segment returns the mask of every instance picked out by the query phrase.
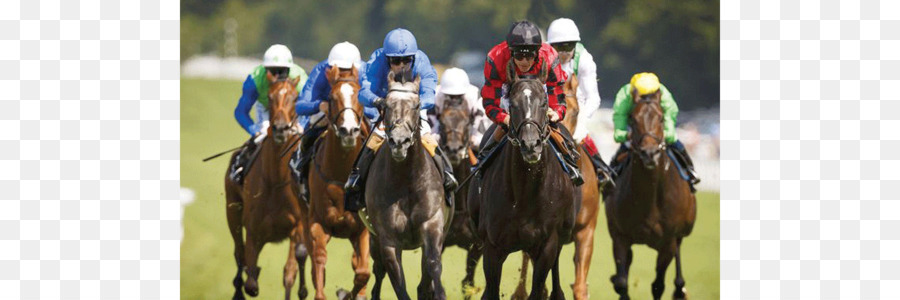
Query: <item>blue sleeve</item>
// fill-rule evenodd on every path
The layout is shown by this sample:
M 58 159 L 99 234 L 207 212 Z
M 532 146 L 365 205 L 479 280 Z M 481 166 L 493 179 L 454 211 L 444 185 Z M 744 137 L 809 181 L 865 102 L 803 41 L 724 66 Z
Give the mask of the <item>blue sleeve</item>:
M 421 51 L 419 51 L 416 56 L 415 68 L 416 72 L 420 79 L 419 94 L 421 106 L 422 109 L 430 109 L 434 107 L 435 99 L 435 94 L 437 82 L 437 75 L 435 70 L 431 64 L 429 59 L 425 53 Z
M 243 85 L 243 92 L 234 111 L 235 120 L 251 135 L 255 134 L 253 127 L 254 122 L 250 116 L 250 112 L 254 103 L 258 97 L 258 94 L 255 83 L 252 77 L 248 75 Z
M 364 115 L 369 119 L 375 119 L 379 116 L 379 112 L 377 108 L 373 107 L 364 107 Z
M 369 60 L 366 64 L 366 70 L 361 77 L 361 87 L 359 101 L 366 107 L 373 107 L 374 100 L 379 97 L 375 91 L 379 90 L 386 75 L 382 75 L 385 73 L 387 67 L 384 56 L 379 54 L 383 50 L 379 49 L 373 52 Z
M 309 78 L 304 86 L 301 96 L 296 105 L 297 114 L 308 116 L 319 112 L 319 104 L 322 100 L 322 84 L 327 89 L 329 86 L 325 77 L 324 69 L 327 67 L 327 63 L 323 61 L 314 68 L 311 73 Z M 325 93 L 327 96 L 327 91 Z
M 308 107 L 310 106 L 310 102 L 313 101 L 312 94 L 314 83 L 320 72 L 320 66 L 316 65 L 311 71 L 309 75 L 308 79 L 305 83 L 297 99 L 295 107 L 298 115 L 308 115 Z

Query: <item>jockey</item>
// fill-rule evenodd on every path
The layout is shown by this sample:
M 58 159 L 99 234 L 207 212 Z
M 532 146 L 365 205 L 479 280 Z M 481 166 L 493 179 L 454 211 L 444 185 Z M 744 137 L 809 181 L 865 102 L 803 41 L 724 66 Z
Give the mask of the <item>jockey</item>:
M 432 108 L 434 104 L 437 75 L 427 55 L 417 47 L 416 39 L 410 31 L 402 28 L 397 28 L 387 33 L 383 43 L 383 47 L 375 50 L 371 55 L 366 67 L 366 71 L 361 77 L 361 88 L 359 96 L 359 100 L 364 106 L 380 108 L 384 106 L 384 99 L 388 92 L 387 76 L 389 72 L 399 73 L 404 72 L 411 72 L 412 77 L 420 77 L 419 98 L 421 111 L 420 134 L 423 140 L 427 140 L 436 145 L 430 134 L 431 130 L 425 115 L 425 111 Z M 345 186 L 345 209 L 355 211 L 366 206 L 361 195 L 365 192 L 363 188 L 369 168 L 378 149 L 371 149 L 367 144 L 360 153 Z M 450 197 L 457 184 L 449 162 L 440 151 L 440 147 L 436 147 L 434 158 L 438 167 L 442 171 L 445 196 Z M 384 139 L 385 133 L 382 126 L 374 130 L 371 138 Z
M 689 180 L 692 185 L 701 182 L 694 170 L 693 163 L 684 146 L 677 138 L 675 128 L 678 111 L 677 105 L 670 91 L 660 83 L 658 77 L 653 73 L 639 73 L 634 75 L 629 83 L 624 85 L 617 93 L 614 105 L 614 113 L 613 118 L 615 131 L 614 136 L 615 141 L 621 144 L 614 158 L 618 157 L 628 149 L 625 143 L 628 137 L 628 123 L 633 103 L 633 95 L 638 96 L 661 92 L 661 105 L 664 117 L 664 139 L 669 149 L 673 149 L 682 159 L 688 172 Z M 621 163 L 618 159 L 613 159 L 612 168 L 618 171 Z
M 303 169 L 309 161 L 311 152 L 308 151 L 327 126 L 321 119 L 325 117 L 322 111 L 327 108 L 331 87 L 326 76 L 328 70 L 335 67 L 345 70 L 349 70 L 355 67 L 362 75 L 365 71 L 365 62 L 361 61 L 360 52 L 354 44 L 347 42 L 335 44 L 330 51 L 327 59 L 320 62 L 311 70 L 309 79 L 304 86 L 297 101 L 297 113 L 301 116 L 309 116 L 309 122 L 306 126 L 302 140 L 291 162 L 295 176 L 303 182 L 306 174 Z M 374 119 L 379 115 L 376 108 L 365 108 L 364 113 L 367 118 Z
M 266 136 L 269 124 L 268 107 L 268 95 L 269 83 L 266 74 L 270 73 L 280 79 L 287 79 L 300 78 L 297 85 L 298 90 L 307 82 L 307 74 L 304 69 L 293 63 L 293 57 L 290 51 L 285 45 L 276 44 L 269 47 L 264 54 L 263 64 L 256 67 L 247 77 L 243 85 L 243 92 L 234 111 L 234 116 L 237 121 L 248 133 L 251 137 L 236 157 L 231 167 L 230 177 L 237 182 L 241 182 L 246 163 L 251 160 L 246 156 L 254 152 L 255 148 Z M 256 122 L 250 116 L 250 109 L 256 107 Z
M 557 123 L 564 118 L 566 110 L 565 97 L 563 87 L 567 77 L 560 67 L 556 51 L 548 44 L 543 42 L 538 27 L 529 21 L 520 21 L 513 24 L 507 36 L 506 41 L 496 45 L 488 53 L 484 68 L 485 84 L 481 90 L 483 105 L 488 116 L 495 124 L 489 128 L 481 142 L 479 160 L 483 161 L 498 143 L 500 138 L 492 138 L 498 125 L 502 127 L 504 134 L 509 127 L 510 117 L 504 108 L 509 106 L 505 95 L 510 87 L 506 84 L 507 80 L 507 64 L 513 59 L 516 75 L 539 75 L 541 65 L 550 67 L 546 81 L 546 93 L 548 97 L 548 109 L 547 113 L 551 123 Z M 576 166 L 567 168 L 571 179 L 578 184 L 584 181 Z M 566 158 L 568 164 L 574 165 L 574 159 Z M 567 133 L 563 126 L 557 126 L 561 132 Z
M 482 105 L 478 87 L 471 85 L 467 74 L 464 70 L 457 68 L 451 68 L 444 71 L 441 77 L 441 84 L 437 86 L 435 99 L 434 114 L 430 116 L 432 119 L 433 134 L 439 136 L 439 129 L 440 123 L 436 117 L 440 115 L 448 100 L 462 98 L 463 102 L 472 117 L 470 133 L 470 144 L 477 146 L 488 127 L 491 125 L 491 121 L 487 117 Z
M 594 113 L 598 110 L 601 100 L 598 90 L 597 79 L 597 67 L 591 55 L 580 42 L 580 34 L 578 28 L 572 20 L 567 18 L 559 18 L 551 23 L 547 31 L 548 41 L 554 49 L 558 52 L 561 68 L 569 77 L 576 76 L 579 83 L 576 95 L 580 109 L 577 118 L 577 124 L 572 134 L 576 143 L 582 143 L 595 168 L 599 178 L 599 185 L 613 182 L 611 169 L 602 159 L 593 140 L 588 134 L 587 123 Z

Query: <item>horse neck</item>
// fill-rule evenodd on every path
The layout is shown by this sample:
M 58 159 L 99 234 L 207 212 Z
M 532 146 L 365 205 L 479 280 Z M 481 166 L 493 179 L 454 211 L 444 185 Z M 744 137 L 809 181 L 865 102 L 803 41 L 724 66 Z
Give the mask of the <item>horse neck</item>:
M 630 165 L 631 171 L 631 184 L 630 189 L 633 199 L 638 202 L 642 202 L 650 204 L 655 203 L 659 194 L 663 183 L 666 168 L 674 168 L 666 153 L 662 153 L 662 158 L 661 163 L 651 170 L 644 167 L 642 163 L 635 157 Z
M 328 130 L 324 138 L 324 159 L 321 163 L 325 166 L 327 166 L 324 171 L 328 175 L 340 174 L 342 178 L 348 176 L 353 164 L 354 159 L 361 150 L 363 146 L 363 142 L 358 137 L 356 145 L 352 148 L 345 148 L 341 145 L 341 141 L 334 130 Z M 360 137 L 363 137 L 361 133 Z
M 282 156 L 281 153 L 284 150 L 282 146 L 287 144 L 277 145 L 272 137 L 267 137 L 262 141 L 259 157 L 261 163 L 263 178 L 268 185 L 278 185 L 291 180 L 291 177 L 289 169 L 289 163 L 290 155 L 286 155 Z M 292 142 L 289 138 L 285 143 Z

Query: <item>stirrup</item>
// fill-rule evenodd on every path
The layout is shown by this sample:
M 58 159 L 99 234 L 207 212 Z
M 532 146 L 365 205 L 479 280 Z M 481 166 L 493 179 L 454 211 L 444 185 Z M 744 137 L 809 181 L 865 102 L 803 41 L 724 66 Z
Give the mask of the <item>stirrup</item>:
M 443 185 L 445 190 L 451 190 L 449 191 L 455 190 L 458 186 L 458 182 L 455 178 L 455 177 L 450 170 L 445 169 L 443 172 Z
M 568 165 L 569 173 L 569 177 L 572 181 L 575 186 L 580 186 L 584 183 L 584 179 L 583 176 L 579 170 L 570 165 L 569 167 Z
M 344 187 L 345 191 L 352 192 L 358 192 L 360 189 L 360 177 L 361 179 L 360 173 L 358 168 L 354 168 L 351 172 Z

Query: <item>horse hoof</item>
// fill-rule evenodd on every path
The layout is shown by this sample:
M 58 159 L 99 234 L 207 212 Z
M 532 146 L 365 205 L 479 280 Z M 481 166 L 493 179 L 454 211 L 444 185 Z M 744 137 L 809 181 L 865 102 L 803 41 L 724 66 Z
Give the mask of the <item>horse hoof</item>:
M 232 299 L 233 300 L 245 300 L 245 298 L 242 292 L 238 290 L 239 291 L 236 291 Z
M 349 299 L 349 294 L 351 293 L 345 289 L 341 288 L 336 291 L 336 295 L 338 299 L 344 300 L 345 299 Z
M 688 299 L 687 292 L 686 288 L 682 287 L 681 290 L 676 290 L 676 291 L 673 295 L 673 299 L 676 300 L 686 300 Z
M 367 297 L 366 296 L 358 295 L 357 295 L 355 299 L 356 300 L 367 300 Z
M 305 286 L 300 288 L 298 295 L 300 299 L 306 299 L 306 298 L 308 295 L 308 291 L 306 287 Z
M 248 280 L 245 284 L 244 288 L 244 292 L 248 295 L 252 297 L 256 297 L 259 293 L 259 289 L 258 285 L 255 280 Z

